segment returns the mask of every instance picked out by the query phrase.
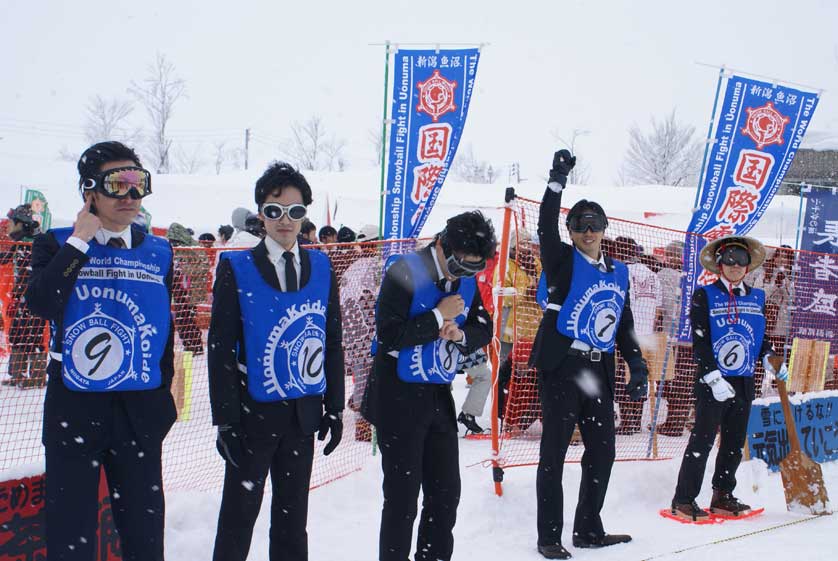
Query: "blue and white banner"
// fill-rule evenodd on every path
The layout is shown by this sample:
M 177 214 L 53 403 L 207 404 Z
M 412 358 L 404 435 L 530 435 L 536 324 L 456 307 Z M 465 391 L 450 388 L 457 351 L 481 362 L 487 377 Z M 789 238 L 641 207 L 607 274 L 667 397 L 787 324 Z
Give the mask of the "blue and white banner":
M 392 117 L 383 223 L 383 239 L 417 238 L 438 196 L 456 152 L 466 119 L 475 81 L 479 57 L 479 49 L 457 50 L 400 50 L 395 54 L 392 106 Z
M 838 347 L 838 195 L 835 189 L 812 189 L 807 193 L 802 193 L 806 198 L 806 210 L 803 218 L 801 238 L 796 269 L 798 273 L 794 284 L 795 308 L 793 313 L 792 332 L 795 337 L 830 341 L 834 348 Z
M 703 269 L 699 262 L 699 255 L 706 242 L 728 235 L 744 235 L 751 230 L 765 212 L 796 154 L 818 103 L 819 94 L 733 75 L 728 78 L 721 105 L 716 115 L 711 147 L 707 153 L 698 203 L 687 231 L 701 236 L 687 235 L 684 252 L 684 272 L 679 340 L 690 341 L 689 308 L 695 286 L 710 284 L 716 280 L 716 276 Z

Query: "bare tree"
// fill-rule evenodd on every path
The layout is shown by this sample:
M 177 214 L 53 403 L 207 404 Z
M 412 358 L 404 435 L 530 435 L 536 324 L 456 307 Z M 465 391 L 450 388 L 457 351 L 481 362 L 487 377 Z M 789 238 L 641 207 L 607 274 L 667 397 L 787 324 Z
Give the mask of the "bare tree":
M 329 136 L 324 123 L 321 117 L 314 115 L 302 122 L 296 121 L 291 124 L 292 136 L 280 148 L 286 158 L 293 164 L 302 169 L 318 171 L 343 171 L 347 166 L 344 152 L 346 144 L 345 140 L 337 138 L 333 135 Z
M 367 130 L 367 138 L 375 152 L 375 159 L 373 160 L 376 165 L 381 165 L 383 154 L 383 149 L 382 132 L 381 128 L 376 128 L 374 127 Z
M 637 125 L 633 125 L 629 131 L 630 138 L 629 145 L 622 168 L 626 184 L 650 184 L 680 186 L 695 186 L 699 174 L 702 157 L 702 143 L 695 138 L 695 127 L 677 122 L 675 109 L 661 121 L 651 118 L 652 130 L 647 133 L 642 132 Z
M 562 136 L 558 129 L 554 129 L 551 133 L 551 135 L 555 141 L 559 142 L 575 156 L 577 157 L 577 162 L 573 169 L 568 177 L 568 183 L 575 185 L 587 185 L 590 180 L 591 170 L 590 162 L 584 156 L 584 152 L 580 154 L 578 146 L 580 138 L 590 134 L 590 130 L 574 128 L 569 137 Z
M 456 178 L 466 182 L 486 184 L 491 183 L 496 178 L 496 174 L 489 162 L 480 160 L 475 156 L 472 143 L 459 148 L 455 156 L 451 166 L 451 172 Z
M 174 161 L 170 168 L 173 172 L 185 174 L 193 174 L 197 173 L 203 168 L 206 163 L 203 154 L 203 145 L 199 143 L 192 150 L 188 151 L 181 146 L 177 146 L 172 152 L 174 156 Z
M 226 149 L 226 141 L 222 141 L 214 143 L 214 164 L 216 175 L 220 175 L 221 170 L 224 163 L 228 158 L 228 152 Z
M 133 111 L 133 105 L 130 100 L 116 98 L 106 99 L 99 95 L 90 97 L 86 108 L 85 133 L 86 139 L 89 144 L 110 140 L 117 140 L 133 144 L 140 136 L 140 129 L 128 129 L 127 119 Z
M 186 94 L 186 82 L 176 74 L 175 66 L 162 54 L 158 53 L 154 63 L 149 65 L 146 77 L 140 82 L 132 81 L 129 90 L 145 108 L 151 121 L 151 129 L 150 148 L 152 160 L 158 173 L 168 173 L 170 166 L 170 152 L 172 145 L 172 141 L 167 134 L 167 127 L 172 116 L 174 107 L 178 100 Z

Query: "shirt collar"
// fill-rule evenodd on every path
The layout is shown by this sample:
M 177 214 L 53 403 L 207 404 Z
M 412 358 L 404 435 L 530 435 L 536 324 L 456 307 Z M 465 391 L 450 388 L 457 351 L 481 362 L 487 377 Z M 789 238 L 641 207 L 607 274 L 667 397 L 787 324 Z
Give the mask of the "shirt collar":
M 294 255 L 294 259 L 298 264 L 300 261 L 300 254 L 299 243 L 295 242 L 293 247 L 289 250 L 284 249 L 280 244 L 268 236 L 265 236 L 265 244 L 268 251 L 268 256 L 272 263 L 276 263 L 283 258 L 283 254 L 287 251 L 291 251 Z
M 598 260 L 593 259 L 583 252 L 577 247 L 574 246 L 574 248 L 587 262 L 603 271 L 607 271 L 607 267 L 604 260 L 604 253 L 600 250 L 600 255 Z
M 95 237 L 96 241 L 102 245 L 106 245 L 111 238 L 121 238 L 124 242 L 126 248 L 132 248 L 132 242 L 131 229 L 129 225 L 121 231 L 117 232 L 101 228 L 96 232 Z
M 442 280 L 447 280 L 442 270 L 441 265 L 439 261 L 438 255 L 437 248 L 435 244 L 431 245 L 431 252 L 433 259 L 434 264 L 437 272 L 437 281 Z
M 740 281 L 737 285 L 731 286 L 731 283 L 725 277 L 720 275 L 719 280 L 724 284 L 725 288 L 728 293 L 732 291 L 732 289 L 739 288 L 743 294 L 745 293 L 744 282 Z

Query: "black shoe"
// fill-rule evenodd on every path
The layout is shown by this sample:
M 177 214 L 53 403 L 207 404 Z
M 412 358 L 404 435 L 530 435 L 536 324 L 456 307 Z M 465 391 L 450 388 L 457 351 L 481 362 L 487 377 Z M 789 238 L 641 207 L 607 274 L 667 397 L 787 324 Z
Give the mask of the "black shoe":
M 482 434 L 485 430 L 477 424 L 474 416 L 463 412 L 458 415 L 457 421 L 465 426 L 467 435 L 469 431 L 475 434 Z
M 722 491 L 714 489 L 713 496 L 710 505 L 710 511 L 716 513 L 727 514 L 737 516 L 742 513 L 751 510 L 750 506 L 741 502 L 729 492 Z
M 627 543 L 632 541 L 632 536 L 625 534 L 606 534 L 598 538 L 584 538 L 574 535 L 573 540 L 574 547 L 581 548 L 597 548 L 606 547 L 622 543 Z
M 10 375 L 7 379 L 0 381 L 0 385 L 5 386 L 16 386 L 25 379 L 23 376 Z
M 700 508 L 695 501 L 687 502 L 677 502 L 673 499 L 671 507 L 671 514 L 690 521 L 694 522 L 707 519 L 710 516 L 708 512 Z
M 544 557 L 548 559 L 571 559 L 571 554 L 560 544 L 540 546 L 538 546 L 538 552 Z
M 641 430 L 639 425 L 636 426 L 632 425 L 624 425 L 622 424 L 615 429 L 615 434 L 628 436 L 638 434 Z

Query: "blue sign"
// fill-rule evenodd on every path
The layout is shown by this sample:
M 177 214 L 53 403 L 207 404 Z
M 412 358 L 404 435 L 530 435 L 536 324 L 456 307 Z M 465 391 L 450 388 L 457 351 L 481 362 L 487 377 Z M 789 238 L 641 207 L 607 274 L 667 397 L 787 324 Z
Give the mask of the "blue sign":
M 830 341 L 833 349 L 838 345 L 838 270 L 838 207 L 838 195 L 834 189 L 812 189 L 806 195 L 806 208 L 802 226 L 801 240 L 796 269 L 797 273 L 794 284 L 795 306 L 792 323 L 792 333 L 799 338 Z
M 803 452 L 815 461 L 820 463 L 838 460 L 838 395 L 823 397 L 815 397 L 791 404 L 791 408 Z M 752 405 L 748 425 L 748 444 L 752 458 L 759 458 L 766 462 L 772 471 L 779 471 L 780 463 L 790 451 L 790 440 L 781 405 L 778 400 L 768 403 L 760 403 L 768 400 L 759 400 Z
M 721 107 L 716 116 L 712 146 L 708 152 L 698 202 L 688 229 L 684 251 L 685 269 L 679 340 L 690 341 L 689 307 L 695 286 L 710 284 L 716 280 L 716 276 L 701 268 L 698 257 L 706 242 L 728 235 L 744 235 L 751 230 L 765 212 L 791 164 L 804 136 L 818 102 L 818 94 L 733 75 L 728 78 Z
M 479 49 L 459 50 L 399 50 L 395 56 L 394 82 L 391 115 L 392 119 L 383 223 L 383 239 L 417 238 L 438 196 L 456 152 L 466 119 L 473 90 L 479 57 Z

